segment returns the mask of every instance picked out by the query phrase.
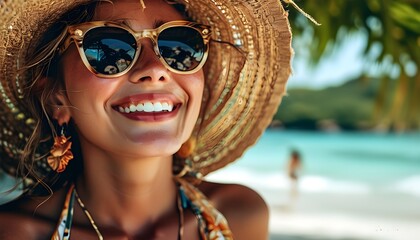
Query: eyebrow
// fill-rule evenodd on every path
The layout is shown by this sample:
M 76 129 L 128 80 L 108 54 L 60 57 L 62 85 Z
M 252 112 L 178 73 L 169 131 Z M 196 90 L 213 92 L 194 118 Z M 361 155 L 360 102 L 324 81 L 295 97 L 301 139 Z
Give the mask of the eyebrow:
M 159 19 L 157 20 L 155 20 L 153 24 L 153 28 L 157 28 L 165 23 L 166 23 L 166 21 Z
M 131 23 L 132 19 L 124 18 L 120 19 L 112 20 L 119 23 L 122 24 L 123 24 L 127 26 L 132 29 L 133 29 Z M 166 23 L 168 21 L 165 21 L 161 19 L 158 19 L 153 22 L 152 28 L 157 28 Z

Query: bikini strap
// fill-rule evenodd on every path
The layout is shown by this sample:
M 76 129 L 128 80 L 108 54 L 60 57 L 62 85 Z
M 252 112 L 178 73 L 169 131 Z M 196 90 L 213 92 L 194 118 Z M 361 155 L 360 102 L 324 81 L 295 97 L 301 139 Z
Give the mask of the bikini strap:
M 67 193 L 66 196 L 62 212 L 61 213 L 60 218 L 57 225 L 55 230 L 51 238 L 51 240 L 68 240 L 70 237 L 70 233 L 73 217 L 73 213 L 75 197 L 74 185 L 72 184 L 69 188 Z
M 179 184 L 179 191 L 181 199 L 182 209 L 190 209 L 198 219 L 198 226 L 201 239 L 206 240 L 210 239 L 227 240 L 232 240 L 233 236 L 225 218 L 216 208 L 214 208 L 201 191 L 188 182 L 182 179 L 175 179 Z M 71 185 L 68 190 L 61 215 L 55 230 L 50 240 L 69 240 L 71 227 L 73 218 L 73 214 L 75 198 L 75 194 L 74 185 Z
M 179 188 L 182 205 L 183 209 L 189 209 L 193 212 L 196 217 L 198 221 L 199 234 L 202 240 L 218 239 L 219 240 L 233 240 L 233 235 L 229 227 L 226 219 L 209 201 L 202 192 L 190 183 L 185 180 L 176 177 L 176 181 L 180 184 Z

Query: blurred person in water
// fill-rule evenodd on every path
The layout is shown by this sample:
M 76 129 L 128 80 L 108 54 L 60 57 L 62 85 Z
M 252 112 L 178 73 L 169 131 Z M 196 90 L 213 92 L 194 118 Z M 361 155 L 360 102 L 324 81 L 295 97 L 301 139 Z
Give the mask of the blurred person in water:
M 295 149 L 291 151 L 291 152 L 289 160 L 288 160 L 286 169 L 287 171 L 287 175 L 290 181 L 290 196 L 291 204 L 294 204 L 297 199 L 298 195 L 298 181 L 301 173 L 302 167 L 302 160 L 301 155 L 298 150 Z

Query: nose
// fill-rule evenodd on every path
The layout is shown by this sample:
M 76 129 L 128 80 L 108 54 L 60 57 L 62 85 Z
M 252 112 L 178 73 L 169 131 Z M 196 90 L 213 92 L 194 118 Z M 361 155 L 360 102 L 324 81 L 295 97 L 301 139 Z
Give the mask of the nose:
M 159 58 L 154 51 L 154 47 L 150 39 L 143 39 L 140 41 L 141 47 L 140 54 L 132 69 L 130 71 L 129 81 L 133 83 L 146 82 L 163 81 L 167 81 L 169 78 L 169 71 L 162 63 Z

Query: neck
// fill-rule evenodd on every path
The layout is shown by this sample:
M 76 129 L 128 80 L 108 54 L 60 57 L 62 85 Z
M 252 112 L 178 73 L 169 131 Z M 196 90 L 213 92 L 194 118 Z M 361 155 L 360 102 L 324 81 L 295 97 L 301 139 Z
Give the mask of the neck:
M 84 154 L 84 174 L 78 181 L 76 185 L 79 195 L 83 200 L 87 208 L 99 226 L 111 226 L 116 227 L 128 234 L 134 234 L 140 231 L 148 225 L 154 224 L 164 217 L 172 213 L 176 212 L 176 186 L 173 180 L 172 173 L 172 156 L 137 159 L 121 156 L 114 156 L 107 154 L 89 153 L 91 154 Z

